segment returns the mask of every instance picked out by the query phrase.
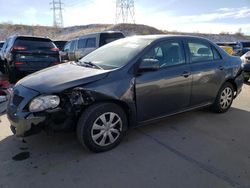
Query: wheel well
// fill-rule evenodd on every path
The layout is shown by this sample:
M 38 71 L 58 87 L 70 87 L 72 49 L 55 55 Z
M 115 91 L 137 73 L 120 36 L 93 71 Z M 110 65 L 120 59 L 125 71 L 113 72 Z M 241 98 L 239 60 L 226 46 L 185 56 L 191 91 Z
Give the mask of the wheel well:
M 229 79 L 225 82 L 231 83 L 233 85 L 234 89 L 234 91 L 237 91 L 237 86 L 233 79 Z
M 231 83 L 234 88 L 234 98 L 236 98 L 237 94 L 237 90 L 238 90 L 237 86 L 233 79 L 229 79 L 225 82 Z
M 130 116 L 131 111 L 128 105 L 124 102 L 117 100 L 105 100 L 101 101 L 95 102 L 89 105 L 88 107 L 98 103 L 112 103 L 117 105 L 123 109 L 126 115 L 128 123 L 128 128 L 132 123 L 131 124 L 132 119 L 131 121 Z

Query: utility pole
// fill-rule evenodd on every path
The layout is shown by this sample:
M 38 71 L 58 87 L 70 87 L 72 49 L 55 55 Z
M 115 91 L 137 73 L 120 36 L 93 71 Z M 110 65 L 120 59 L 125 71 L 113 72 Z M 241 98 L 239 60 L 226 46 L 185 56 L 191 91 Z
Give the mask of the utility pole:
M 135 23 L 135 11 L 134 0 L 116 0 L 116 17 L 115 21 L 116 25 L 118 23 Z
M 63 21 L 62 8 L 63 10 L 62 6 L 63 2 L 62 4 L 61 0 L 51 0 L 53 1 L 49 4 L 52 5 L 51 11 L 52 9 L 53 13 L 53 26 L 56 27 L 63 27 Z

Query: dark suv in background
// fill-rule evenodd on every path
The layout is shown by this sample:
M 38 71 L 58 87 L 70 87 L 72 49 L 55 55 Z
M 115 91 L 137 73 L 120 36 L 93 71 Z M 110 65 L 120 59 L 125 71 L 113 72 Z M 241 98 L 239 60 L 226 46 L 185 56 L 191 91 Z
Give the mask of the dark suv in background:
M 5 73 L 9 75 L 9 82 L 14 83 L 19 79 L 29 74 L 47 67 L 55 65 L 60 63 L 59 54 L 59 50 L 52 41 L 48 38 L 37 37 L 29 36 L 10 36 L 6 41 L 5 48 L 2 52 L 2 58 L 4 61 Z

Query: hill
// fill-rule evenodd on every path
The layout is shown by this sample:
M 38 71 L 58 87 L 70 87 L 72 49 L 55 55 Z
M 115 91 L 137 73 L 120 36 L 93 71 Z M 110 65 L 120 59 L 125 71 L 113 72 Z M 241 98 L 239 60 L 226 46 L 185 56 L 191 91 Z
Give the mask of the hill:
M 240 41 L 249 39 L 249 36 L 245 36 L 238 34 L 233 35 L 227 34 L 212 34 L 190 33 L 172 32 L 159 30 L 153 27 L 145 25 L 137 24 L 120 24 L 116 25 L 108 24 L 92 24 L 88 25 L 76 26 L 62 28 L 58 28 L 46 26 L 36 26 L 20 25 L 4 24 L 0 24 L 0 40 L 5 40 L 8 36 L 16 34 L 23 35 L 46 36 L 52 39 L 57 40 L 69 40 L 85 34 L 96 32 L 111 30 L 116 31 L 118 30 L 123 32 L 126 36 L 137 35 L 160 34 L 171 34 L 192 35 L 199 36 L 207 38 L 215 42 L 225 42 Z

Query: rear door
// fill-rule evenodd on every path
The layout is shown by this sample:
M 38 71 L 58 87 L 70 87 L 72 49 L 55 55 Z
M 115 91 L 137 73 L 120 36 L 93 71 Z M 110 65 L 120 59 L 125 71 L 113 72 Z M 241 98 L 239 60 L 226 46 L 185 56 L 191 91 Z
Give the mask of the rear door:
M 96 37 L 89 37 L 91 38 L 87 38 L 86 41 L 86 48 L 85 46 L 84 50 L 81 55 L 82 55 L 82 57 L 86 56 L 88 54 L 93 51 L 97 48 L 97 42 Z
M 187 51 L 189 51 L 191 72 L 193 76 L 192 85 L 191 106 L 195 106 L 213 102 L 221 85 L 225 79 L 226 75 L 224 64 L 221 56 L 214 46 L 208 42 L 204 40 L 196 39 L 188 39 L 187 42 Z
M 44 38 L 43 38 L 21 37 L 16 39 L 12 48 L 13 53 L 16 67 L 23 70 L 24 71 L 29 71 L 31 72 L 39 70 L 59 63 L 59 51 L 51 40 Z
M 68 55 L 69 61 L 75 61 L 76 60 L 75 55 L 75 49 L 77 41 L 77 39 L 73 40 L 72 40 L 70 44 L 70 49 L 69 47 Z
M 190 65 L 186 63 L 186 60 L 182 41 L 178 39 L 174 39 L 172 40 L 167 40 L 156 45 L 145 54 L 141 59 L 157 59 L 160 64 L 160 68 L 158 71 L 154 71 L 139 73 L 136 79 L 136 100 L 138 119 L 140 122 L 174 113 L 185 109 L 189 106 L 191 89 L 191 85 L 192 77 L 190 74 Z
M 78 41 L 77 46 L 75 51 L 75 55 L 77 60 L 81 59 L 84 55 L 84 53 L 86 46 L 87 39 L 85 38 L 80 38 Z

